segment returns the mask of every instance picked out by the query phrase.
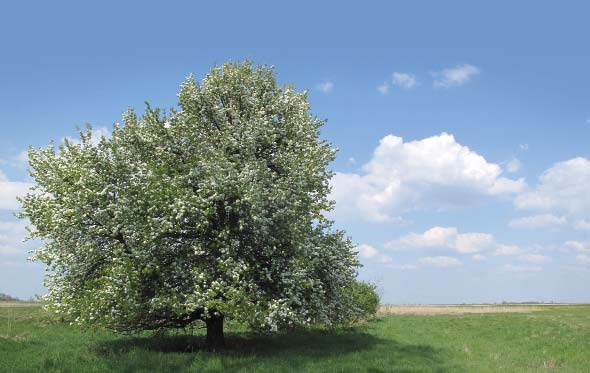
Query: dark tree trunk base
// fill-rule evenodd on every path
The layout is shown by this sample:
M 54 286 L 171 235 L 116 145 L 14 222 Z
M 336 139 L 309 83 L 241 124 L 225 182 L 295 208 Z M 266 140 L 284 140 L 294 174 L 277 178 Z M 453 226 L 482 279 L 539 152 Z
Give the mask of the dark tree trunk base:
M 224 319 L 223 315 L 218 316 L 213 316 L 206 320 L 207 333 L 206 340 L 206 347 L 212 351 L 217 351 L 222 349 L 225 347 L 225 343 L 223 327 L 223 323 Z

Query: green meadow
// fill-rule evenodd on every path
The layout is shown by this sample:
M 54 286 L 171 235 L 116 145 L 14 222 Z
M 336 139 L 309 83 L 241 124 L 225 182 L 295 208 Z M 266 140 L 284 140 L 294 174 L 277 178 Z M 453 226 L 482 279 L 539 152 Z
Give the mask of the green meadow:
M 536 372 L 550 370 L 565 372 L 590 372 L 590 306 L 541 306 L 514 312 L 458 313 L 451 314 L 429 313 L 411 313 L 382 315 L 372 321 L 345 328 L 336 329 L 314 328 L 283 334 L 267 335 L 253 334 L 237 325 L 228 325 L 226 337 L 228 348 L 222 352 L 209 352 L 200 348 L 203 342 L 203 329 L 197 329 L 163 335 L 122 336 L 101 330 L 83 330 L 58 321 L 35 304 L 4 303 L 0 308 L 0 372 L 304 372 Z

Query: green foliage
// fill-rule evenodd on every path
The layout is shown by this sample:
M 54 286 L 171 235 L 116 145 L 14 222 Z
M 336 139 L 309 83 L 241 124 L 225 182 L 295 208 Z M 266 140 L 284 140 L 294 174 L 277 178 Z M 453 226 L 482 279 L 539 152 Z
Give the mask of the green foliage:
M 364 320 L 369 319 L 375 316 L 378 308 L 380 299 L 376 285 L 364 282 L 354 281 L 347 288 L 347 292 L 350 296 L 353 306 L 358 310 L 353 316 L 352 321 Z
M 23 214 L 32 224 L 31 237 L 42 239 L 46 244 L 33 255 L 51 268 L 46 283 L 48 308 L 77 325 L 99 325 L 123 332 L 184 327 L 196 321 L 222 317 L 271 331 L 296 325 L 337 322 L 350 314 L 348 296 L 341 291 L 354 279 L 358 262 L 350 242 L 341 231 L 335 231 L 323 214 L 333 206 L 328 199 L 330 172 L 326 166 L 334 159 L 335 150 L 318 136 L 323 121 L 310 114 L 306 93 L 277 85 L 272 68 L 244 63 L 226 63 L 211 70 L 199 85 L 191 76 L 180 86 L 179 106 L 168 114 L 148 106 L 142 118 L 130 109 L 123 117 L 124 125 L 115 125 L 110 137 L 93 138 L 91 128 L 80 133 L 80 141 L 66 141 L 62 145 L 30 150 L 29 159 L 36 189 L 22 200 Z
M 221 354 L 199 349 L 204 340 L 203 330 L 195 331 L 195 336 L 181 334 L 155 338 L 143 334 L 133 337 L 122 337 L 107 331 L 82 331 L 78 328 L 55 322 L 38 307 L 18 308 L 0 308 L 0 372 L 223 372 L 539 372 L 554 368 L 561 372 L 587 372 L 590 359 L 590 306 L 542 306 L 543 311 L 522 313 L 446 315 L 417 316 L 413 315 L 392 315 L 349 328 L 327 330 L 317 327 L 287 334 L 259 335 L 253 336 L 238 325 L 229 324 L 227 342 L 231 349 Z

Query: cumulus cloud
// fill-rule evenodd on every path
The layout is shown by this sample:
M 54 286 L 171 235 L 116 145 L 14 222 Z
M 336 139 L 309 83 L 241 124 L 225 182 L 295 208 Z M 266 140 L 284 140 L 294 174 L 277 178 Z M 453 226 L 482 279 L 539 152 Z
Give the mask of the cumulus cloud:
M 434 256 L 430 257 L 424 257 L 419 260 L 420 265 L 439 267 L 447 267 L 460 265 L 463 263 L 458 259 L 453 257 L 445 256 Z
M 512 256 L 521 253 L 521 251 L 520 247 L 516 245 L 498 244 L 497 244 L 493 253 L 496 256 Z
M 398 239 L 388 242 L 383 246 L 393 250 L 422 250 L 426 249 L 435 250 L 443 250 L 452 251 L 461 254 L 476 254 L 471 256 L 474 261 L 482 261 L 487 259 L 484 255 L 476 255 L 483 252 L 489 252 L 495 256 L 513 256 L 523 253 L 519 246 L 513 245 L 496 243 L 493 235 L 486 233 L 473 232 L 469 233 L 459 233 L 455 227 L 440 227 L 436 226 L 422 233 L 410 233 L 403 236 Z
M 480 73 L 479 68 L 469 64 L 465 64 L 463 65 L 459 65 L 455 67 L 441 70 L 443 71 L 431 73 L 435 78 L 433 85 L 436 88 L 446 88 L 457 87 L 463 85 Z
M 22 169 L 26 168 L 28 164 L 28 150 L 24 150 L 19 153 L 13 156 L 2 159 L 0 159 L 0 165 L 6 165 L 17 168 Z
M 472 253 L 477 252 L 486 248 L 490 246 L 494 239 L 491 234 L 483 233 L 466 233 L 462 234 L 458 234 L 454 247 L 458 252 L 463 253 Z
M 567 240 L 564 244 L 565 248 L 576 251 L 583 252 L 590 252 L 590 241 L 584 242 L 572 240 L 568 241 Z
M 376 90 L 380 93 L 385 95 L 386 94 L 389 92 L 390 88 L 389 84 L 385 83 L 383 83 L 383 84 L 376 87 Z
M 519 265 L 505 264 L 502 268 L 503 271 L 508 272 L 537 272 L 542 271 L 542 267 L 536 266 Z
M 538 254 L 522 254 L 524 255 L 519 255 L 517 258 L 518 260 L 534 264 L 541 264 L 546 263 L 551 261 L 551 258 L 547 256 Z
M 90 140 L 91 145 L 95 146 L 99 143 L 103 136 L 104 137 L 108 138 L 110 137 L 112 132 L 106 127 L 99 127 L 95 128 L 92 128 L 91 131 L 91 142 Z M 62 142 L 66 140 L 74 144 L 80 144 L 81 142 L 79 138 L 75 138 L 67 136 L 62 139 Z
M 406 249 L 437 248 L 443 248 L 452 250 L 464 254 L 478 252 L 488 247 L 493 243 L 494 239 L 493 235 L 484 233 L 459 233 L 457 229 L 453 227 L 434 227 L 422 233 L 410 233 L 397 240 L 391 241 L 385 244 L 385 247 L 400 250 Z
M 334 87 L 334 83 L 330 81 L 324 81 L 326 82 L 322 82 L 317 85 L 317 89 L 323 93 L 331 93 Z
M 359 258 L 366 259 L 383 264 L 391 266 L 394 262 L 391 257 L 380 253 L 376 248 L 370 245 L 362 244 L 355 247 L 358 254 Z
M 26 230 L 27 223 L 23 221 L 0 221 L 0 255 L 5 254 L 19 254 L 26 253 L 38 244 L 35 241 L 23 242 L 23 240 L 28 234 Z
M 392 73 L 392 84 L 406 89 L 414 88 L 418 83 L 415 76 L 413 74 L 397 72 Z
M 550 227 L 562 226 L 567 223 L 567 219 L 564 217 L 558 217 L 554 215 L 550 214 L 542 214 L 538 215 L 528 216 L 513 219 L 509 222 L 509 226 L 513 228 L 530 229 L 536 229 Z
M 384 247 L 398 249 L 421 248 L 446 247 L 453 244 L 458 233 L 456 228 L 433 227 L 421 234 L 415 233 L 410 233 L 395 241 L 388 242 Z
M 21 197 L 25 195 L 33 185 L 31 183 L 14 181 L 10 181 L 6 175 L 0 170 L 0 210 L 15 210 L 20 208 L 20 204 L 17 200 L 17 197 Z
M 572 216 L 585 217 L 590 216 L 590 193 L 587 192 L 590 188 L 590 159 L 580 157 L 557 163 L 547 170 L 540 176 L 538 185 L 533 189 L 522 193 L 515 200 L 515 204 L 517 208 L 524 209 L 561 212 Z
M 380 222 L 391 221 L 402 212 L 417 209 L 438 210 L 477 204 L 485 197 L 491 197 L 514 194 L 522 191 L 527 186 L 523 179 L 515 180 L 501 176 L 502 170 L 498 164 L 492 163 L 466 146 L 459 144 L 452 135 L 445 133 L 424 139 L 406 142 L 400 137 L 389 135 L 381 139 L 370 161 L 363 166 L 364 174 L 337 172 L 331 181 L 332 191 L 331 198 L 337 201 L 335 213 L 343 217 L 357 216 L 368 221 Z
M 583 219 L 579 219 L 581 220 L 577 220 L 574 224 L 574 228 L 577 230 L 590 230 L 590 221 L 585 220 Z
M 479 254 L 472 255 L 472 260 L 480 262 L 481 261 L 486 261 L 487 259 L 487 257 L 483 255 Z
M 511 173 L 515 173 L 519 171 L 522 167 L 522 164 L 520 160 L 514 157 L 507 163 L 506 167 L 507 171 Z
M 366 244 L 362 244 L 355 247 L 358 253 L 358 256 L 362 258 L 368 258 L 368 259 L 376 257 L 379 253 L 378 250 L 371 246 Z
M 358 254 L 359 258 L 376 263 L 378 263 L 388 268 L 406 270 L 418 269 L 418 266 L 413 264 L 399 264 L 394 261 L 393 258 L 387 255 L 383 254 L 373 246 L 365 244 L 362 244 L 355 247 Z

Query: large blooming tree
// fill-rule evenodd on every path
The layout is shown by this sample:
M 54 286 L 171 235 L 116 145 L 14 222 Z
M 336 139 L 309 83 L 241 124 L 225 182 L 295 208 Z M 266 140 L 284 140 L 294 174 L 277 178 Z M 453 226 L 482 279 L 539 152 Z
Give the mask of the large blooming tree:
M 48 265 L 46 300 L 49 308 L 73 322 L 84 325 L 98 325 L 124 332 L 184 327 L 199 320 L 206 323 L 208 344 L 215 349 L 223 345 L 223 319 L 235 320 L 270 331 L 311 323 L 334 323 L 349 317 L 354 308 L 345 289 L 353 282 L 358 264 L 351 242 L 322 215 L 333 206 L 328 197 L 331 173 L 327 167 L 336 154 L 328 142 L 321 140 L 318 133 L 323 121 L 310 114 L 306 93 L 296 92 L 292 86 L 278 87 L 273 69 L 248 63 L 228 63 L 212 69 L 199 85 L 191 76 L 180 87 L 178 108 L 167 113 L 148 107 L 141 118 L 129 109 L 123 116 L 124 125 L 115 125 L 109 137 L 96 138 L 90 129 L 80 132 L 80 139 L 29 151 L 31 174 L 37 185 L 22 201 L 22 218 L 28 218 L 32 226 L 30 237 L 44 239 L 44 245 L 33 256 Z

